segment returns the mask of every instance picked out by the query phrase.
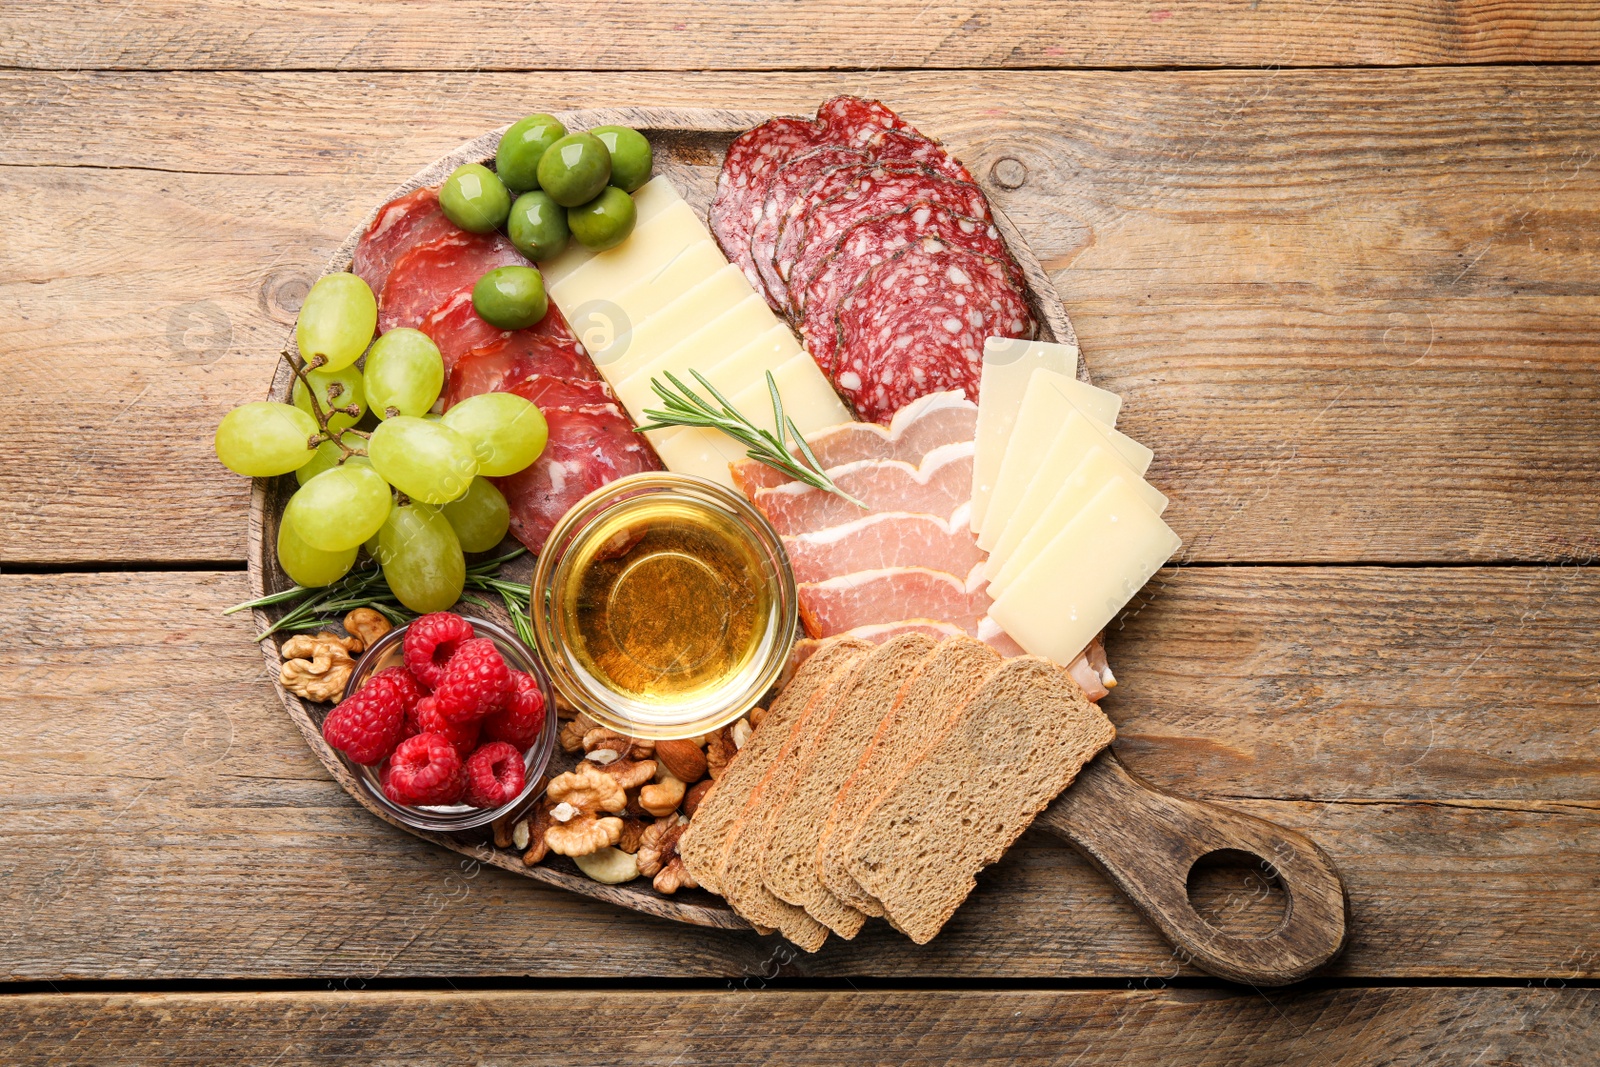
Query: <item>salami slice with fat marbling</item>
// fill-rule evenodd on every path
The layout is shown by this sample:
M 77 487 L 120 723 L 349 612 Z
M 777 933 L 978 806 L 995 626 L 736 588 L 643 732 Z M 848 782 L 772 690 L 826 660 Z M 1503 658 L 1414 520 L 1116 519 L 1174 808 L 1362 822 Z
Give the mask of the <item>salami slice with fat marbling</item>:
M 522 382 L 533 376 L 548 377 L 603 385 L 592 363 L 573 345 L 519 331 L 507 338 L 470 352 L 459 359 L 449 375 L 444 393 L 446 409 L 469 397 L 495 391 L 516 392 Z
M 976 402 L 986 337 L 1032 337 L 1034 325 L 1024 294 L 1008 275 L 1006 265 L 998 258 L 950 246 L 934 238 L 924 238 L 869 270 L 842 303 L 837 313 L 837 351 L 830 377 L 863 419 L 884 424 L 904 405 L 929 393 L 958 389 Z
M 468 352 L 486 347 L 520 334 L 542 337 L 565 344 L 578 345 L 570 327 L 555 304 L 550 304 L 544 318 L 532 326 L 520 331 L 501 330 L 484 320 L 477 312 L 472 301 L 472 287 L 468 286 L 451 295 L 444 303 L 430 311 L 417 328 L 429 336 L 439 348 L 448 375 L 458 360 Z
M 909 126 L 897 113 L 879 101 L 854 96 L 844 95 L 826 100 L 817 110 L 817 121 L 825 130 L 829 142 L 860 147 L 880 131 L 905 129 Z
M 366 281 L 376 295 L 381 293 L 396 260 L 412 248 L 459 230 L 445 215 L 439 205 L 437 189 L 423 188 L 385 204 L 379 211 L 359 241 L 353 255 L 351 271 Z
M 784 282 L 777 272 L 774 259 L 780 228 L 790 204 L 808 191 L 828 172 L 840 166 L 868 162 L 871 158 L 866 151 L 834 145 L 825 145 L 802 154 L 780 167 L 769 182 L 759 218 L 750 234 L 749 250 L 760 280 L 759 288 L 773 307 L 781 310 L 784 305 Z
M 808 119 L 780 117 L 758 125 L 735 139 L 729 148 L 718 176 L 717 189 L 710 212 L 710 228 L 725 257 L 740 266 L 753 286 L 759 289 L 762 283 L 750 253 L 750 236 L 759 218 L 769 184 L 778 169 L 795 157 L 828 142 L 827 130 L 820 124 Z
M 405 252 L 395 261 L 379 297 L 379 333 L 399 327 L 419 327 L 429 313 L 463 289 L 469 290 L 488 270 L 507 265 L 530 265 L 506 237 L 498 233 L 478 234 L 457 230 Z

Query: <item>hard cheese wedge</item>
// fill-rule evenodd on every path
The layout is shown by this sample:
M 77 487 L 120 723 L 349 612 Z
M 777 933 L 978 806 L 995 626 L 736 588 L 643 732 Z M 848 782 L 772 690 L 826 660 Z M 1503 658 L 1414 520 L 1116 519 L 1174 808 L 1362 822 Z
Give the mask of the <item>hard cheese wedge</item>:
M 1180 540 L 1146 504 L 1129 479 L 1117 476 L 1097 494 L 1016 577 L 989 609 L 989 616 L 1027 651 L 1063 664 L 1070 662 L 1181 546 Z
M 980 386 L 972 496 L 974 531 L 981 531 L 1006 448 L 1032 374 L 1037 368 L 1052 371 L 1067 381 L 1063 388 L 1085 414 L 1109 428 L 1114 426 L 1121 406 L 1121 397 L 1077 380 L 1078 350 L 1076 346 L 1009 338 L 991 337 L 986 340 Z
M 1167 505 L 1166 498 L 1136 475 L 1124 461 L 1099 445 L 1093 445 L 1063 480 L 1052 466 L 1042 465 L 1024 498 L 984 565 L 991 596 L 999 596 L 1021 570 L 1037 557 L 1053 536 L 1071 522 L 1103 488 L 1117 478 L 1126 479 L 1156 515 L 1163 513 Z
M 990 499 L 983 527 L 977 539 L 981 548 L 994 550 L 1035 475 L 1049 468 L 1059 480 L 1072 470 L 1091 446 L 1101 445 L 1123 458 L 1139 476 L 1147 469 L 1154 455 L 1150 449 L 1084 414 L 1075 398 L 1077 381 L 1044 369 L 1036 369 L 1030 378 Z

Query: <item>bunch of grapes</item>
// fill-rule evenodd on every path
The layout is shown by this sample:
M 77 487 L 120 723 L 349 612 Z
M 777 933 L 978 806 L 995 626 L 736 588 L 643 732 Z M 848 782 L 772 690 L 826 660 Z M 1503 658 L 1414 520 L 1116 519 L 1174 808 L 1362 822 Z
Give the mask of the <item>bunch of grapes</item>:
M 369 285 L 351 273 L 333 273 L 316 281 L 305 300 L 295 329 L 299 358 L 283 353 L 296 376 L 290 403 L 256 402 L 236 407 L 221 420 L 214 440 L 217 457 L 232 471 L 250 477 L 296 476 L 299 485 L 281 519 L 276 553 L 285 572 L 302 587 L 326 586 L 346 575 L 363 547 L 377 561 L 392 592 L 403 605 L 419 613 L 441 611 L 457 601 L 465 584 L 465 552 L 487 551 L 498 544 L 509 529 L 509 506 L 490 478 L 513 474 L 533 464 L 545 447 L 548 426 L 536 405 L 511 393 L 489 393 L 465 400 L 443 415 L 433 413 L 445 379 L 440 350 L 427 335 L 413 329 L 392 329 L 373 342 L 378 307 Z

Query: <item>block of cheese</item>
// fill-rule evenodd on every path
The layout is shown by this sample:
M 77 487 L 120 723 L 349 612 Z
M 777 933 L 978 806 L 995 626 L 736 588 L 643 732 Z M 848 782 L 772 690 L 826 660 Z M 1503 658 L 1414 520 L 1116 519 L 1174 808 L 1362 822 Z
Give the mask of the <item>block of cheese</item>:
M 809 353 L 802 352 L 771 372 L 779 391 L 786 419 L 792 421 L 803 437 L 823 428 L 849 422 L 850 416 L 826 378 L 820 372 Z M 740 392 L 730 396 L 733 406 L 763 430 L 777 434 L 770 389 L 763 373 Z
M 588 259 L 565 270 L 567 253 L 550 261 L 543 270 L 548 293 L 562 308 L 574 310 L 593 300 L 615 301 L 618 295 L 636 283 L 669 269 L 695 245 L 710 240 L 709 233 L 692 208 L 681 200 L 671 205 L 647 222 L 638 224 L 628 238 L 614 248 L 591 255 Z
M 623 362 L 623 373 L 617 373 L 614 366 L 601 365 L 600 369 L 615 388 L 626 381 L 629 400 L 624 400 L 624 406 L 633 413 L 630 403 L 634 397 L 653 397 L 649 385 L 651 376 L 660 376 L 663 365 L 682 365 L 684 361 L 697 367 L 704 363 L 720 362 L 750 344 L 752 338 L 761 338 L 772 326 L 772 316 L 763 299 L 753 293 L 732 308 L 713 318 L 663 353 L 654 344 L 644 358 L 634 361 L 631 351 Z M 689 386 L 694 384 L 683 375 L 678 376 Z
M 1069 473 L 1090 447 L 1099 443 L 1124 459 L 1141 477 L 1154 456 L 1150 449 L 1085 415 L 1064 390 L 1059 376 L 1043 370 L 1035 370 L 1016 420 L 989 503 L 984 527 L 977 538 L 981 548 L 994 549 L 1035 474 L 1048 466 L 1058 479 Z
M 991 596 L 998 596 L 1040 551 L 1056 532 L 1064 528 L 1100 490 L 1117 477 L 1125 478 L 1157 516 L 1166 511 L 1167 499 L 1136 474 L 1123 460 L 1100 445 L 1093 445 L 1063 480 L 1056 468 L 1042 466 L 995 547 L 984 562 Z
M 631 324 L 642 322 L 711 277 L 726 266 L 727 260 L 713 242 L 705 241 L 690 246 L 676 259 L 660 270 L 641 279 L 616 294 L 611 301 L 624 310 Z
M 705 336 L 695 335 L 686 343 L 676 346 L 655 363 L 615 382 L 613 389 L 627 407 L 640 397 L 655 402 L 649 379 L 672 373 L 689 385 L 694 386 L 689 370 L 699 371 L 718 389 L 730 397 L 754 381 L 760 380 L 767 370 L 774 370 L 803 352 L 791 331 L 785 324 L 777 323 L 729 355 L 725 345 L 735 339 L 722 340 L 744 317 L 740 316 Z
M 981 373 L 972 494 L 973 529 L 980 532 L 1001 462 L 1030 378 L 1036 369 L 1045 369 L 1061 376 L 1069 384 L 1062 387 L 1085 414 L 1112 428 L 1122 405 L 1120 396 L 1076 380 L 1078 353 L 1077 346 L 1009 338 L 991 337 L 986 340 Z
M 636 211 L 635 232 L 675 203 L 683 202 L 677 191 L 665 176 L 658 176 L 633 193 Z M 538 264 L 546 282 L 547 290 L 598 254 L 571 240 L 561 254 Z
M 616 382 L 653 365 L 675 346 L 688 339 L 709 323 L 755 297 L 741 270 L 736 265 L 728 264 L 666 306 L 619 334 L 610 345 L 590 350 L 591 358 L 609 381 Z M 773 320 L 769 308 L 768 317 L 729 348 L 719 353 L 708 354 L 723 358 L 765 330 Z M 622 305 L 623 316 L 628 316 L 627 308 Z
M 1180 540 L 1150 508 L 1126 478 L 1116 477 L 1093 498 L 1067 526 L 1058 531 L 1036 558 L 1019 574 L 989 608 L 989 616 L 1029 653 L 1069 664 L 1181 546 Z

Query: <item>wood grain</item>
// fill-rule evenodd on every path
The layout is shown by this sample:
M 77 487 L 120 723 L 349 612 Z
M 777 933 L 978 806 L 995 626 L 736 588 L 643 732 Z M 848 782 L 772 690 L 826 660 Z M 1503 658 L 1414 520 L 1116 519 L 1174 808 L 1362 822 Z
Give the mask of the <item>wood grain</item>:
M 537 6 L 484 2 L 379 2 L 348 8 L 299 0 L 264 8 L 241 0 L 155 1 L 131 7 L 106 1 L 69 9 L 36 0 L 8 4 L 0 38 L 0 64 L 50 69 L 562 70 L 623 70 L 1242 66 L 1270 67 L 1586 61 L 1596 58 L 1600 8 L 1590 2 L 1551 4 L 1431 0 L 1363 0 L 1332 7 L 1318 0 L 1280 0 L 1264 4 L 1208 2 L 1147 6 L 1100 0 L 1068 4 L 1021 0 L 980 6 L 901 0 L 866 5 L 827 0 L 773 6 L 753 0 L 676 0 L 648 5 L 552 3 Z
M 773 939 L 683 927 L 541 887 L 420 842 L 375 820 L 330 781 L 274 698 L 244 619 L 217 612 L 247 595 L 244 573 L 139 573 L 133 575 L 1 575 L 0 721 L 7 722 L 7 849 L 0 856 L 0 906 L 28 933 L 0 947 L 0 976 L 13 979 L 486 975 L 598 977 L 759 975 L 774 969 L 820 976 L 1058 977 L 1192 974 L 1117 892 L 1073 853 L 1038 832 L 1026 835 L 933 944 L 919 949 L 881 925 L 800 960 Z M 1176 793 L 1211 798 L 1306 834 L 1336 861 L 1350 891 L 1353 937 L 1334 975 L 1600 977 L 1600 830 L 1596 738 L 1582 709 L 1593 705 L 1597 575 L 1569 570 L 1562 593 L 1530 580 L 1537 568 L 1381 570 L 1385 590 L 1361 583 L 1366 570 L 1185 569 L 1111 646 L 1124 683 L 1107 704 L 1131 767 Z M 1223 923 L 1270 929 L 1273 896 L 1248 872 L 1223 872 L 1200 887 L 1196 907 Z M 1461 672 L 1495 632 L 1515 633 L 1517 699 L 1497 703 L 1495 670 Z M 1435 621 L 1372 623 L 1393 605 L 1437 605 Z M 1326 676 L 1331 689 L 1316 695 L 1305 680 Z M 1210 603 L 1204 630 L 1193 620 Z
M 1051 992 L 648 992 L 396 992 L 97 994 L 10 997 L 0 1004 L 0 1030 L 28 1036 L 11 1061 L 21 1067 L 89 1063 L 110 1067 L 157 1062 L 174 1067 L 215 1063 L 221 1046 L 231 1062 L 296 1065 L 486 1062 L 526 1064 L 726 1065 L 803 1064 L 1075 1064 L 1180 1063 L 1188 1067 L 1264 1067 L 1325 1062 L 1331 1053 L 1348 1062 L 1399 1065 L 1454 1063 L 1572 1067 L 1589 1064 L 1600 1033 L 1600 993 L 1592 989 L 1442 988 L 1255 993 L 1173 989 Z
M 1096 381 L 1125 394 L 1124 427 L 1158 452 L 1150 478 L 1174 499 L 1169 519 L 1186 541 L 1186 560 L 1351 561 L 1589 560 L 1600 550 L 1600 383 L 1596 240 L 1600 170 L 1591 166 L 1600 95 L 1588 69 L 1099 74 L 619 75 L 591 79 L 504 75 L 0 75 L 0 99 L 16 122 L 0 151 L 0 200 L 13 220 L 0 313 L 19 375 L 0 399 L 17 458 L 0 469 L 0 557 L 9 562 L 242 558 L 245 485 L 212 462 L 209 432 L 225 408 L 265 392 L 274 351 L 310 279 L 347 230 L 418 164 L 527 107 L 617 103 L 691 105 L 719 99 L 772 110 L 798 110 L 842 89 L 882 94 L 971 163 L 1055 275 Z

